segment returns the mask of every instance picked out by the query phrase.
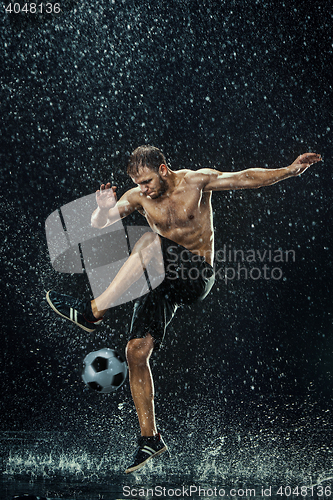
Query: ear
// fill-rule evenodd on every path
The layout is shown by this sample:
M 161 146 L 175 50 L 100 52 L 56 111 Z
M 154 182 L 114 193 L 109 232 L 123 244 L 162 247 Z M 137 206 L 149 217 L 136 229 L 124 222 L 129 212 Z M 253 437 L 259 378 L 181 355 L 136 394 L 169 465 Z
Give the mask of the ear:
M 167 170 L 168 172 L 167 166 L 165 164 L 161 164 L 159 167 L 159 173 L 160 175 L 165 177 L 167 174 Z

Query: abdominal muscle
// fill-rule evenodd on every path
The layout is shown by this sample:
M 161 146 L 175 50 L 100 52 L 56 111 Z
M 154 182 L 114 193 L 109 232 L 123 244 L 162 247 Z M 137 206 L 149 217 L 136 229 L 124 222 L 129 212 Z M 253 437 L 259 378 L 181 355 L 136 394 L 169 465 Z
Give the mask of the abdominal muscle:
M 214 236 L 211 217 L 208 217 L 201 213 L 198 220 L 189 221 L 189 223 L 177 227 L 177 223 L 171 224 L 166 228 L 161 226 L 158 222 L 153 221 L 149 214 L 145 213 L 146 218 L 152 230 L 156 233 L 184 247 L 193 253 L 204 257 L 207 263 L 213 266 L 214 240 Z
M 158 199 L 150 199 L 146 197 L 140 196 L 140 208 L 138 209 L 146 218 L 152 230 L 156 233 L 178 244 L 183 246 L 193 253 L 204 257 L 209 264 L 213 265 L 214 240 L 211 199 L 211 192 L 204 192 L 191 184 L 182 181 L 177 188 L 169 195 L 164 196 Z

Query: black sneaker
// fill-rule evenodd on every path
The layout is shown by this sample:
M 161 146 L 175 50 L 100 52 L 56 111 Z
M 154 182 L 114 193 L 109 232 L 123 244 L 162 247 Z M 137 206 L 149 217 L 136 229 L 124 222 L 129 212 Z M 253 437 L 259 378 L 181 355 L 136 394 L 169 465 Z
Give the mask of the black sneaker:
M 88 332 L 94 332 L 96 328 L 103 320 L 89 321 L 84 317 L 84 312 L 87 306 L 85 302 L 67 295 L 61 294 L 54 291 L 48 291 L 46 297 L 48 303 L 55 312 L 64 318 L 67 319 L 76 324 L 84 330 Z
M 138 441 L 138 448 L 135 453 L 133 460 L 133 464 L 124 471 L 128 473 L 134 472 L 144 466 L 151 458 L 155 457 L 168 449 L 164 442 L 159 432 L 156 436 L 149 437 L 141 436 Z

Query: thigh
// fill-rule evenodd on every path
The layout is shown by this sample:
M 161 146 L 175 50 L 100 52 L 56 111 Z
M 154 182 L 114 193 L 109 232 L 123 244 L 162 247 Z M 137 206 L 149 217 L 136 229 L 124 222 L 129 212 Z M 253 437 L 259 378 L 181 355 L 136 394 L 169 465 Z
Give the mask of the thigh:
M 149 334 L 154 338 L 154 351 L 159 349 L 164 337 L 166 328 L 172 319 L 178 307 L 178 305 L 173 299 L 164 282 L 160 286 L 135 301 L 129 336 L 129 340 L 136 338 L 142 338 Z
M 213 285 L 215 280 L 215 275 L 213 267 L 208 264 L 203 257 L 192 253 L 187 249 L 165 238 L 161 238 L 162 254 L 163 254 L 165 271 L 165 282 L 175 302 L 179 305 L 185 304 L 190 305 L 206 297 Z

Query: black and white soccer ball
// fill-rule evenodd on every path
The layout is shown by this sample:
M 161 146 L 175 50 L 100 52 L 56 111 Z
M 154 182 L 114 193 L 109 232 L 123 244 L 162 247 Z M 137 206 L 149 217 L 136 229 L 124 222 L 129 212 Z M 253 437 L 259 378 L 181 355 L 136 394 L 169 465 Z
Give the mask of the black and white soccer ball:
M 103 348 L 97 351 L 91 352 L 84 358 L 83 365 L 82 378 L 85 384 L 92 390 L 102 393 L 108 393 L 116 391 L 125 381 L 127 374 L 127 364 L 119 354 L 115 350 L 107 348 Z

